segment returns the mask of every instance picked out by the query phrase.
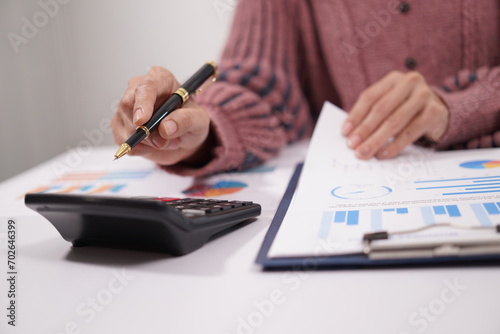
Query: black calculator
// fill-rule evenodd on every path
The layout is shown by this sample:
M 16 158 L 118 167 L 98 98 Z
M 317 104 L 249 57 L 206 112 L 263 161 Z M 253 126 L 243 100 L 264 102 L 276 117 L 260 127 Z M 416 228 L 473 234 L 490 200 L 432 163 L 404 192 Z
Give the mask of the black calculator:
M 34 193 L 25 195 L 25 204 L 49 220 L 65 240 L 71 242 L 75 247 L 84 246 L 105 246 L 163 252 L 175 255 L 184 255 L 201 247 L 211 238 L 243 222 L 250 222 L 261 213 L 261 206 L 251 201 L 226 200 L 194 198 L 148 197 L 135 197 L 129 198 L 88 195 Z

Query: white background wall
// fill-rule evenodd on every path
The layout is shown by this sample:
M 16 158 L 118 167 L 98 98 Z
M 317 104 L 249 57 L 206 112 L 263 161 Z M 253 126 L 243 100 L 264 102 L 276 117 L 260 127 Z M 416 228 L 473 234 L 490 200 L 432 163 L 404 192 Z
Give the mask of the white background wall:
M 218 59 L 229 29 L 237 0 L 39 0 L 35 1 L 1 0 L 0 5 L 0 125 L 0 180 L 5 179 L 82 143 L 87 140 L 85 133 L 96 130 L 104 134 L 102 144 L 113 144 L 112 135 L 99 130 L 111 117 L 130 77 L 145 73 L 153 65 L 159 65 L 169 68 L 181 82 L 207 61 Z

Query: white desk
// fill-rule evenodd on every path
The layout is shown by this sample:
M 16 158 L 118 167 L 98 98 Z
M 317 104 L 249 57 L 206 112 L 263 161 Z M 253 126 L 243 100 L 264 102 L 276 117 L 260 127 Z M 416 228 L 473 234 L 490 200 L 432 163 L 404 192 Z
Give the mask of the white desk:
M 275 186 L 262 190 L 263 214 L 257 221 L 209 243 L 199 250 L 182 257 L 171 257 L 154 253 L 94 248 L 72 248 L 46 220 L 24 208 L 18 196 L 25 191 L 28 183 L 43 183 L 54 176 L 54 161 L 65 161 L 62 156 L 0 185 L 0 227 L 0 269 L 8 279 L 6 229 L 8 218 L 16 219 L 17 227 L 17 247 L 16 328 L 7 324 L 9 286 L 5 277 L 0 284 L 1 333 L 229 333 L 378 333 L 391 334 L 416 333 L 500 333 L 500 267 L 469 267 L 299 272 L 264 272 L 253 263 L 288 180 L 274 180 Z M 294 163 L 305 154 L 305 143 L 286 150 L 273 164 L 291 173 Z M 166 183 L 181 186 L 189 185 L 193 180 L 164 174 L 165 182 L 160 189 L 165 189 Z M 85 161 L 113 155 L 114 148 L 95 149 Z M 249 189 L 232 195 L 236 200 L 259 195 L 258 191 Z M 145 161 L 129 158 L 119 166 L 132 163 L 152 167 Z M 248 198 L 258 202 L 260 198 Z

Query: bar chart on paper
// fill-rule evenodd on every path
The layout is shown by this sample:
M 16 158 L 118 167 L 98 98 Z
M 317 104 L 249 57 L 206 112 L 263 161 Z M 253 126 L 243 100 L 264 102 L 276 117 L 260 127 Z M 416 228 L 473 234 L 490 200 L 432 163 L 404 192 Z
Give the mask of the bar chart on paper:
M 395 240 L 425 241 L 427 237 L 445 242 L 456 240 L 487 231 L 495 231 L 494 226 L 500 225 L 500 150 L 496 149 L 439 152 L 412 146 L 408 147 L 395 158 L 388 160 L 373 159 L 360 161 L 345 144 L 345 138 L 340 131 L 332 131 L 331 124 L 342 124 L 345 120 L 345 112 L 334 106 L 326 104 L 317 122 L 303 169 L 294 194 L 269 252 L 269 257 L 309 256 L 313 254 L 329 255 L 359 254 L 364 252 L 363 238 L 365 233 L 385 231 Z M 335 143 L 335 151 L 330 147 Z
M 416 191 L 422 191 L 429 190 L 437 192 L 438 195 L 447 196 L 460 195 L 477 194 L 500 193 L 500 175 L 496 176 L 469 177 L 465 178 L 455 178 L 435 180 L 423 180 L 415 181 Z
M 353 210 L 335 210 L 323 212 L 317 237 L 320 239 L 329 239 L 336 229 L 341 229 L 345 231 L 350 228 L 357 232 L 361 229 L 365 232 L 372 232 L 386 230 L 392 231 L 405 230 L 417 227 L 439 223 L 454 223 L 464 225 L 493 226 L 500 223 L 500 202 L 486 202 L 484 203 L 454 204 L 426 206 L 387 208 L 380 208 Z
M 97 171 L 74 171 L 55 178 L 43 185 L 37 186 L 27 191 L 30 193 L 55 193 L 88 194 L 117 194 L 131 183 L 145 178 L 152 173 L 155 169 L 143 169 L 139 170 L 123 170 L 109 171 L 105 170 Z M 20 197 L 24 197 L 23 193 Z

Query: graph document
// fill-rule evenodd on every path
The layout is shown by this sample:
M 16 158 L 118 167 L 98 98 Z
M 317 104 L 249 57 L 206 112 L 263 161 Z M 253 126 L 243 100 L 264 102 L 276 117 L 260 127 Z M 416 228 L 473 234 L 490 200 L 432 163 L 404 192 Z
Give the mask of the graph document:
M 356 254 L 362 251 L 362 238 L 364 233 L 380 231 L 396 232 L 409 230 L 440 223 L 449 223 L 462 226 L 494 226 L 500 223 L 500 149 L 485 149 L 438 152 L 414 146 L 409 147 L 396 158 L 389 160 L 373 160 L 363 161 L 356 158 L 353 151 L 346 146 L 346 138 L 341 135 L 340 127 L 347 114 L 332 104 L 326 103 L 319 118 L 293 199 L 269 252 L 269 257 L 286 257 L 315 255 Z M 444 241 L 455 238 L 462 238 L 479 232 L 443 227 L 427 229 L 423 232 L 402 234 L 396 238 L 408 241 L 430 238 Z

